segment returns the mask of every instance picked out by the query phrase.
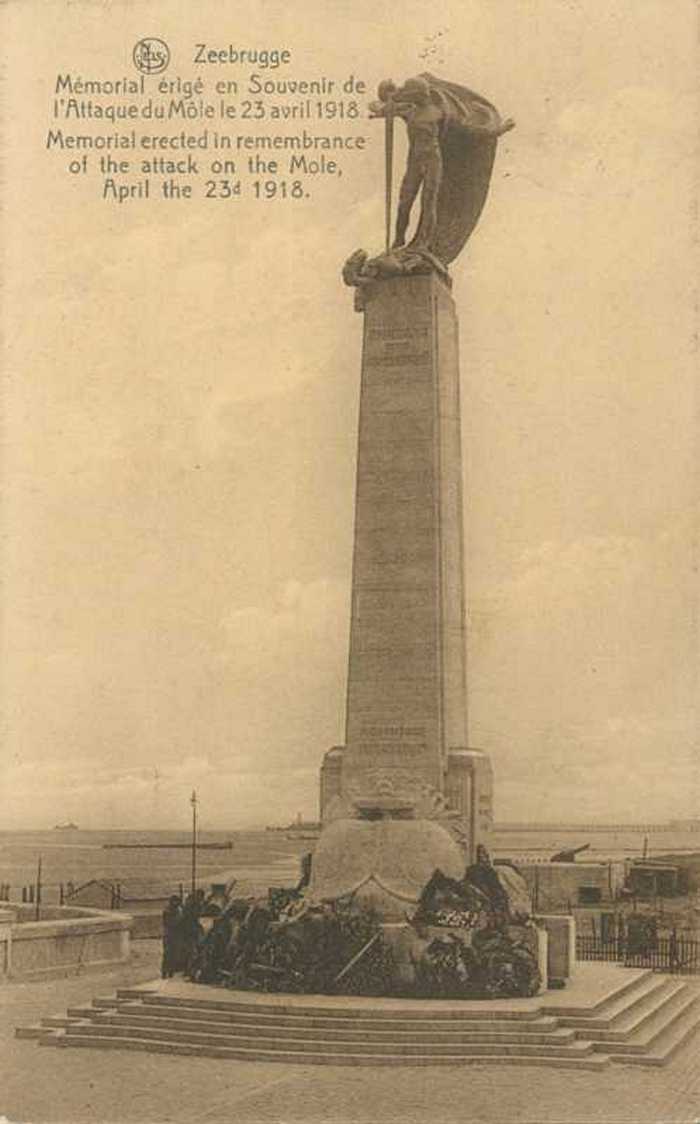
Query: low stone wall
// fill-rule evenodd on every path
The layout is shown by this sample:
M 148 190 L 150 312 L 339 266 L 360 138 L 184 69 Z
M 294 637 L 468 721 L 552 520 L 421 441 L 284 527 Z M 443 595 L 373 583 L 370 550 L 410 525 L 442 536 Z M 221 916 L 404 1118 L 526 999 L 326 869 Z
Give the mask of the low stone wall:
M 131 914 L 133 923 L 131 934 L 133 940 L 155 939 L 162 940 L 162 935 L 163 925 L 160 912 L 141 912 L 136 910 Z
M 35 907 L 11 906 L 0 911 L 0 980 L 26 980 L 48 978 L 75 974 L 87 968 L 105 967 L 129 960 L 132 919 L 128 914 L 90 909 L 52 906 L 42 907 L 42 914 L 50 914 L 49 918 L 37 921 L 32 919 Z
M 518 869 L 526 880 L 536 912 L 546 914 L 568 914 L 578 904 L 604 903 L 611 900 L 613 889 L 613 864 L 600 862 L 540 863 L 526 863 L 518 863 Z
M 40 906 L 38 921 L 42 922 L 93 917 L 109 911 L 105 911 L 90 907 L 63 906 L 55 904 L 44 905 L 43 902 Z M 14 914 L 14 924 L 36 923 L 36 904 L 24 904 L 7 903 L 2 906 Z

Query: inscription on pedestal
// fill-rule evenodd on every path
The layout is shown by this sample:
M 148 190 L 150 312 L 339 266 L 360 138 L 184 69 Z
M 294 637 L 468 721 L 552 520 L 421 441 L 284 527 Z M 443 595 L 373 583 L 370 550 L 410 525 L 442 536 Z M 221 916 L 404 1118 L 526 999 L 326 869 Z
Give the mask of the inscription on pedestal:
M 355 747 L 353 758 L 355 764 L 374 767 L 379 760 L 383 766 L 420 769 L 427 747 L 425 725 L 408 725 L 389 724 L 385 725 L 362 725 L 359 732 L 359 739 Z
M 412 364 L 420 365 L 428 363 L 431 358 L 430 340 L 431 334 L 431 326 L 429 322 L 419 323 L 396 327 L 386 326 L 377 326 L 368 328 L 365 343 L 365 362 L 374 366 L 391 367 L 408 367 Z
M 375 766 L 380 759 L 383 766 L 407 767 L 414 766 L 420 767 L 427 747 L 425 743 L 379 742 L 358 742 L 354 749 L 353 758 L 355 764 Z

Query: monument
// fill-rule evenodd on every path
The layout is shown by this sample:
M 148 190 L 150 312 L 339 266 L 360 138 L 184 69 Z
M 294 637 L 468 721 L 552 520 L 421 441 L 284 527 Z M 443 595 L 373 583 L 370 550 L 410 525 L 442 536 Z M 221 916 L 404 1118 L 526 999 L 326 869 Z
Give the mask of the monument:
M 313 861 L 311 893 L 328 901 L 351 893 L 367 896 L 386 920 L 401 919 L 437 867 L 450 877 L 459 878 L 489 831 L 491 813 L 491 768 L 487 755 L 469 747 L 468 728 L 458 325 L 448 268 L 472 233 L 485 202 L 499 135 L 512 127 L 487 100 L 472 91 L 426 74 L 403 83 L 383 82 L 369 112 L 385 120 L 386 190 L 386 247 L 374 259 L 357 250 L 343 268 L 344 281 L 356 289 L 356 307 L 364 317 L 345 745 L 328 750 L 321 769 L 322 834 Z M 406 123 L 409 144 L 407 164 L 400 188 L 395 231 L 391 240 L 391 198 L 394 121 L 398 117 Z M 420 212 L 412 239 L 406 240 L 411 212 L 420 193 Z

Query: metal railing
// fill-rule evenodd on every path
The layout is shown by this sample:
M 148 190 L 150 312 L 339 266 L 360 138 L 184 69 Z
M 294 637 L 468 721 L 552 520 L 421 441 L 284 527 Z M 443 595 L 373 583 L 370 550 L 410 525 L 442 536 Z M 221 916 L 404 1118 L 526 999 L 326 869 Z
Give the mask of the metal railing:
M 600 960 L 617 962 L 629 967 L 640 967 L 673 974 L 700 974 L 700 941 L 695 939 L 672 934 L 667 937 L 659 937 L 645 943 L 627 939 L 624 935 L 603 940 L 597 936 L 578 935 L 576 940 L 577 956 L 579 960 Z

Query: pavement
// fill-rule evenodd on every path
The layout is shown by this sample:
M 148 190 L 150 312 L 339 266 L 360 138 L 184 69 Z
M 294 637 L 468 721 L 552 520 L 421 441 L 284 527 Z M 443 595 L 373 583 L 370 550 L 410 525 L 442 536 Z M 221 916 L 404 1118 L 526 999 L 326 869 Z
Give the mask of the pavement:
M 663 1070 L 613 1064 L 602 1073 L 583 1073 L 526 1066 L 476 1064 L 451 1067 L 351 1068 L 328 1066 L 229 1061 L 117 1051 L 49 1049 L 14 1037 L 14 1029 L 53 1014 L 64 1014 L 68 1006 L 89 1003 L 95 995 L 110 995 L 118 988 L 152 980 L 159 970 L 160 946 L 158 941 L 135 941 L 131 964 L 118 969 L 45 982 L 0 985 L 0 1116 L 16 1124 L 193 1124 L 418 1124 L 617 1124 L 696 1124 L 700 1119 L 700 1044 L 696 1035 Z

